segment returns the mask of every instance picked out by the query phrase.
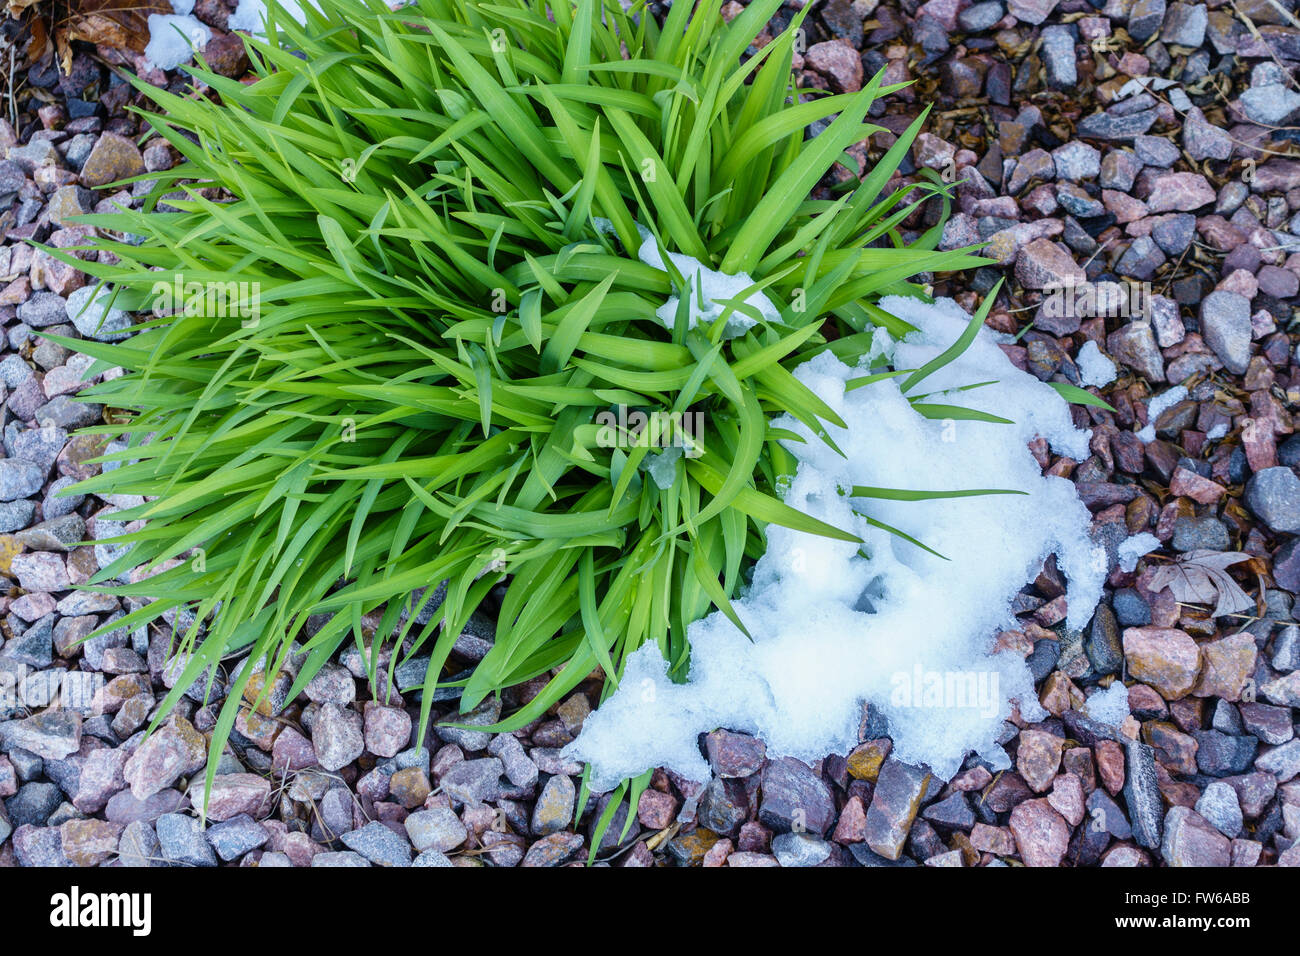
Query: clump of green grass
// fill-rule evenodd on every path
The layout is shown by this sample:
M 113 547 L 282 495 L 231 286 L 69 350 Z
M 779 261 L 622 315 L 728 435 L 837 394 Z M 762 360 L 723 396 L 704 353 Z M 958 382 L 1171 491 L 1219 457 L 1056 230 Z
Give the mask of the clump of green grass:
M 211 95 L 192 99 L 139 84 L 160 110 L 147 120 L 185 159 L 160 179 L 146 211 L 91 217 L 106 234 L 144 236 L 142 244 L 100 239 L 121 261 L 85 266 L 118 291 L 117 306 L 145 310 L 173 283 L 253 283 L 261 303 L 256 320 L 195 305 L 149 319 L 124 343 L 64 342 L 128 373 L 90 388 L 83 397 L 126 412 L 127 422 L 98 429 L 130 440 L 116 468 L 79 484 L 79 493 L 146 496 L 115 519 L 147 523 L 119 540 L 131 549 L 94 578 L 98 585 L 141 565 L 159 573 L 111 592 L 154 600 L 112 626 L 135 627 L 175 610 L 194 623 L 173 638 L 188 662 L 163 711 L 219 661 L 249 654 L 275 672 L 301 646 L 292 697 L 346 641 L 402 648 L 372 681 L 382 687 L 399 661 L 429 654 L 423 690 L 445 686 L 454 639 L 491 590 L 505 583 L 494 647 L 459 685 L 465 711 L 508 686 L 549 674 L 544 690 L 496 728 L 517 728 L 544 713 L 599 667 L 612 690 L 628 653 L 653 640 L 679 675 L 689 667 L 687 625 L 734 597 L 770 523 L 848 538 L 781 503 L 778 487 L 793 465 L 768 419 L 786 412 L 817 430 L 838 417 L 789 371 L 823 348 L 853 362 L 868 352 L 873 328 L 908 329 L 871 303 L 885 293 L 923 294 L 908 278 L 980 263 L 968 253 L 935 251 L 942 223 L 909 244 L 899 230 L 915 198 L 948 195 L 939 180 L 885 192 L 924 117 L 836 199 L 809 198 L 847 148 L 881 129 L 865 121 L 872 103 L 893 90 L 876 77 L 860 93 L 812 96 L 793 87 L 791 53 L 806 7 L 783 34 L 748 59 L 743 56 L 781 1 L 756 0 L 727 25 L 716 1 L 674 4 L 665 22 L 597 0 L 424 1 L 392 13 L 378 0 L 329 0 L 301 26 L 273 11 L 269 40 L 249 42 L 258 79 L 246 85 L 197 69 Z M 737 296 L 719 321 L 689 329 L 684 303 L 671 330 L 654 315 L 684 278 L 639 262 L 640 224 L 663 252 L 684 253 L 726 274 L 748 273 L 781 314 L 765 320 Z M 687 456 L 663 451 L 644 433 L 609 443 L 600 415 L 618 410 L 698 415 L 704 426 Z M 271 685 L 244 667 L 230 689 L 211 747 L 220 753 L 243 697 L 263 698 Z M 729 313 L 761 319 L 742 336 L 724 335 Z M 416 622 L 442 580 L 447 596 L 426 624 Z M 821 135 L 806 140 L 806 126 L 833 117 Z

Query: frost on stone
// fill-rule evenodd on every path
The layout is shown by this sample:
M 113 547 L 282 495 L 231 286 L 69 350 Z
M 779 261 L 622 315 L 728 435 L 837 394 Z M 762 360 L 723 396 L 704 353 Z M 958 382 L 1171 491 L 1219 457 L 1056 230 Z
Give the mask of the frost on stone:
M 1084 386 L 1100 387 L 1115 381 L 1117 374 L 1116 365 L 1103 354 L 1094 340 L 1087 340 L 1079 350 L 1076 360 L 1080 373 L 1080 380 Z
M 1137 432 L 1138 437 L 1147 445 L 1156 439 L 1155 422 L 1163 412 L 1185 399 L 1188 395 L 1187 389 L 1181 385 L 1173 387 L 1150 400 L 1147 409 L 1147 418 L 1148 424 Z
M 1009 652 L 992 653 L 994 634 L 1014 624 L 1010 601 L 1053 553 L 1069 582 L 1067 627 L 1082 630 L 1100 597 L 1106 569 L 1089 537 L 1091 517 L 1068 480 L 1042 474 L 1026 443 L 1040 435 L 1059 453 L 1086 459 L 1090 433 L 1074 428 L 1068 406 L 1051 387 L 1016 369 L 983 329 L 963 356 L 926 380 L 920 391 L 931 393 L 980 382 L 995 383 L 929 400 L 984 410 L 1016 424 L 929 420 L 914 412 L 895 377 L 845 392 L 846 380 L 864 375 L 826 352 L 796 369 L 795 375 L 833 408 L 848 427 L 827 426 L 844 459 L 789 416 L 772 423 L 805 439 L 784 443 L 799 465 L 782 496 L 789 505 L 862 538 L 863 546 L 768 525 L 765 553 L 756 564 L 751 585 L 733 604 L 754 642 L 718 612 L 690 625 L 691 669 L 685 684 L 672 683 L 656 645 L 646 645 L 630 656 L 619 688 L 586 723 L 566 754 L 593 763 L 593 785 L 605 788 L 651 767 L 665 766 L 690 779 L 707 780 L 709 770 L 697 747 L 697 734 L 724 727 L 762 736 L 772 756 L 788 755 L 811 761 L 855 747 L 865 701 L 888 717 L 897 757 L 949 777 L 973 751 L 1000 768 L 1010 764 L 997 739 L 1015 700 L 1029 721 L 1043 716 L 1025 660 Z M 896 368 L 918 368 L 953 344 L 970 320 L 950 299 L 931 304 L 890 296 L 880 306 L 918 328 L 892 347 Z M 849 497 L 852 486 L 929 490 L 1016 489 L 1027 494 L 901 502 Z M 901 530 L 947 557 L 947 561 L 867 522 L 863 514 Z
M 1094 720 L 1113 727 L 1119 727 L 1130 714 L 1127 689 L 1121 680 L 1115 680 L 1110 687 L 1095 694 L 1087 700 L 1085 707 L 1088 716 Z
M 1161 545 L 1159 539 L 1149 532 L 1141 532 L 1128 538 L 1119 544 L 1117 552 L 1119 569 L 1125 572 L 1131 572 L 1135 570 L 1138 560 L 1142 557 L 1158 549 Z

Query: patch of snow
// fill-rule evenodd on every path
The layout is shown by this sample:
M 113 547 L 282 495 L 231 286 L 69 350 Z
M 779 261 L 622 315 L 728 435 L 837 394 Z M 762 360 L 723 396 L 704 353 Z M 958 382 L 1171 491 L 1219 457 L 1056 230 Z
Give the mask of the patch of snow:
M 1180 385 L 1172 388 L 1152 398 L 1147 407 L 1147 425 L 1137 432 L 1138 436 L 1145 444 L 1154 441 L 1156 437 L 1155 428 L 1155 422 L 1163 412 L 1186 398 L 1188 394 L 1187 389 Z
M 711 269 L 691 256 L 669 252 L 668 258 L 686 283 L 689 296 L 688 328 L 693 329 L 701 323 L 708 325 L 721 316 L 726 307 L 717 301 L 734 299 L 755 283 L 747 273 L 727 274 Z M 661 271 L 668 271 L 653 234 L 640 223 L 635 223 L 642 241 L 637 251 L 638 260 Z M 742 300 L 744 304 L 757 311 L 765 321 L 778 321 L 781 313 L 762 291 L 755 291 Z M 724 337 L 739 336 L 758 323 L 752 316 L 733 310 L 724 328 Z M 672 295 L 656 312 L 656 317 L 669 330 L 674 330 L 680 295 Z M 593 217 L 593 225 L 598 234 L 616 235 L 612 221 L 604 217 Z M 882 349 L 889 341 L 889 334 L 883 332 Z M 873 338 L 872 353 L 876 355 L 877 343 Z
M 1128 691 L 1122 681 L 1116 680 L 1105 690 L 1099 692 L 1088 698 L 1085 707 L 1088 716 L 1094 720 L 1113 727 L 1119 727 L 1131 713 L 1128 701 Z
M 914 412 L 895 377 L 845 392 L 846 381 L 864 375 L 866 363 L 851 369 L 827 351 L 798 368 L 795 376 L 837 411 L 848 428 L 826 427 L 847 458 L 842 458 L 788 415 L 772 423 L 805 439 L 783 443 L 798 461 L 795 476 L 780 493 L 788 505 L 862 538 L 860 545 L 768 525 L 766 551 L 755 568 L 751 586 L 732 603 L 753 641 L 717 611 L 690 625 L 691 663 L 686 683 L 672 683 L 657 645 L 647 644 L 630 656 L 618 690 L 593 714 L 565 754 L 593 763 L 593 786 L 603 788 L 659 765 L 697 781 L 710 775 L 697 745 L 697 734 L 724 727 L 759 735 L 772 756 L 789 755 L 809 761 L 856 746 L 863 704 L 869 702 L 889 720 L 895 756 L 949 778 L 972 751 L 1001 769 L 1011 764 L 997 740 L 1015 700 L 1027 721 L 1044 717 L 1026 662 L 1012 652 L 991 653 L 995 633 L 1014 624 L 1010 602 L 1051 553 L 1069 581 L 1067 627 L 1085 627 L 1101 594 L 1106 567 L 1089 535 L 1091 516 L 1068 480 L 1042 474 L 1026 444 L 1040 434 L 1061 454 L 1086 459 L 1090 433 L 1074 428 L 1068 406 L 1051 387 L 1016 369 L 984 329 L 963 356 L 926 380 L 920 391 L 928 392 L 993 380 L 992 384 L 941 399 L 1010 418 L 1015 425 L 928 420 Z M 918 328 L 893 346 L 896 368 L 919 368 L 957 340 L 970 318 L 953 302 L 887 297 L 879 305 Z M 928 490 L 1015 489 L 1026 493 L 908 502 L 850 496 L 853 485 Z M 867 522 L 862 513 L 910 534 L 949 559 L 945 560 Z
M 229 17 L 228 26 L 230 30 L 243 30 L 255 36 L 264 38 L 266 34 L 267 0 L 239 0 L 236 11 Z M 300 25 L 306 23 L 306 16 L 303 5 L 295 0 L 280 0 L 279 7 Z M 321 10 L 317 0 L 305 0 L 315 9 Z
M 1115 381 L 1117 374 L 1115 363 L 1101 352 L 1095 341 L 1088 339 L 1079 350 L 1076 359 L 1082 384 L 1086 386 L 1100 387 Z
M 1119 568 L 1125 572 L 1132 572 L 1136 567 L 1138 560 L 1143 556 L 1160 548 L 1161 542 L 1152 534 L 1148 532 L 1141 532 L 1128 538 L 1119 545 L 1117 551 Z
M 708 325 L 720 317 L 726 308 L 721 301 L 736 298 L 755 283 L 747 273 L 727 274 L 714 270 L 689 255 L 669 252 L 668 257 L 687 285 L 683 291 L 687 296 L 689 309 L 688 328 L 693 329 L 701 323 Z M 637 254 L 640 261 L 654 268 L 668 271 L 655 238 L 644 227 L 637 225 L 643 240 Z M 762 291 L 755 291 L 743 299 L 743 303 L 757 311 L 765 321 L 779 321 L 780 312 Z M 757 320 L 741 311 L 733 310 L 724 327 L 725 337 L 737 337 L 757 324 Z M 657 319 L 670 331 L 675 327 L 679 296 L 673 294 L 656 312 Z
M 667 446 L 656 453 L 647 455 L 643 460 L 646 464 L 646 470 L 656 485 L 662 490 L 666 490 L 672 487 L 676 479 L 678 459 L 682 457 L 682 448 L 675 446 Z
M 211 40 L 211 32 L 209 28 L 191 15 L 185 14 L 166 15 L 150 14 L 147 21 L 150 37 L 143 54 L 149 66 L 163 70 L 172 70 L 191 59 L 194 50 L 200 50 Z

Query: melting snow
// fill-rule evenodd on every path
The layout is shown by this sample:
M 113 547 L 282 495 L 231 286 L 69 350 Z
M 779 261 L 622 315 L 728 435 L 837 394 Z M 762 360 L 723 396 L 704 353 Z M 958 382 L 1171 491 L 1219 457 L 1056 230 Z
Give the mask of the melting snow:
M 152 14 L 148 16 L 148 26 L 150 38 L 143 53 L 149 66 L 164 70 L 171 70 L 190 60 L 195 49 L 201 50 L 211 39 L 211 29 L 189 14 L 194 5 L 194 0 L 173 0 L 172 5 L 176 13 L 172 15 Z
M 1100 387 L 1115 381 L 1117 374 L 1116 365 L 1101 352 L 1095 341 L 1088 339 L 1079 350 L 1076 359 L 1080 372 L 1080 380 L 1085 386 Z
M 699 323 L 710 324 L 721 316 L 726 307 L 721 302 L 736 298 L 755 282 L 747 273 L 728 274 L 713 270 L 691 256 L 669 252 L 668 258 L 685 281 L 689 307 L 688 328 L 694 329 Z M 643 242 L 637 252 L 639 260 L 656 269 L 668 271 L 655 238 L 644 226 L 636 224 Z M 779 320 L 780 312 L 762 291 L 755 291 L 742 300 L 744 304 L 757 311 L 766 322 Z M 758 323 L 753 317 L 739 310 L 732 310 L 723 331 L 727 337 L 739 336 Z M 674 328 L 680 299 L 678 295 L 672 295 L 656 312 L 657 317 L 669 331 Z M 597 228 L 607 228 L 601 222 Z
M 1121 680 L 1115 680 L 1106 690 L 1098 692 L 1088 699 L 1085 706 L 1088 716 L 1101 723 L 1118 728 L 1130 714 L 1127 689 Z
M 266 0 L 239 0 L 237 9 L 230 17 L 228 25 L 230 30 L 244 30 L 257 37 L 265 37 L 265 32 L 267 7 Z M 299 24 L 305 24 L 306 17 L 301 3 L 296 0 L 280 0 L 280 7 Z M 304 1 L 319 10 L 319 3 L 313 0 Z
M 1164 411 L 1172 407 L 1187 397 L 1188 393 L 1187 389 L 1181 385 L 1171 388 L 1150 400 L 1147 409 L 1147 425 L 1137 432 L 1139 438 L 1146 444 L 1156 439 L 1155 422 Z
M 1156 550 L 1161 546 L 1161 542 L 1152 534 L 1148 532 L 1142 532 L 1128 538 L 1118 546 L 1118 564 L 1121 570 L 1128 572 L 1135 570 L 1137 562 L 1141 557 Z
M 1083 460 L 1091 433 L 1074 428 L 1067 405 L 1051 387 L 1016 369 L 984 329 L 964 355 L 917 388 L 922 393 L 993 380 L 997 383 L 931 400 L 976 408 L 1015 420 L 1014 425 L 924 419 L 914 411 L 893 378 L 845 392 L 845 381 L 864 375 L 826 352 L 797 369 L 795 375 L 837 411 L 848 428 L 827 427 L 847 459 L 840 457 L 799 423 L 784 416 L 772 424 L 803 436 L 805 443 L 785 442 L 799 464 L 784 498 L 789 505 L 863 538 L 864 547 L 771 525 L 751 586 L 734 604 L 754 642 L 718 612 L 690 625 L 691 665 L 687 683 L 673 684 L 656 645 L 648 644 L 629 657 L 620 688 L 589 719 L 566 753 L 594 764 L 593 785 L 605 788 L 651 767 L 665 766 L 693 780 L 707 779 L 709 771 L 696 743 L 698 734 L 722 727 L 761 735 L 770 753 L 812 760 L 856 746 L 863 702 L 870 702 L 889 719 L 897 757 L 949 777 L 973 751 L 999 768 L 1010 764 L 997 739 L 1015 700 L 1023 717 L 1043 717 L 1025 661 L 1011 652 L 991 653 L 995 632 L 1014 624 L 1009 602 L 1053 552 L 1069 582 L 1067 627 L 1085 627 L 1101 594 L 1107 561 L 1089 536 L 1091 517 L 1068 480 L 1043 474 L 1025 445 L 1040 434 L 1060 453 Z M 880 306 L 919 328 L 892 347 L 896 368 L 918 368 L 957 340 L 970 317 L 949 299 L 932 305 L 892 296 Z M 848 497 L 854 485 L 929 490 L 1008 488 L 1028 493 L 904 503 Z M 951 559 L 946 561 L 864 521 L 853 507 L 902 530 Z

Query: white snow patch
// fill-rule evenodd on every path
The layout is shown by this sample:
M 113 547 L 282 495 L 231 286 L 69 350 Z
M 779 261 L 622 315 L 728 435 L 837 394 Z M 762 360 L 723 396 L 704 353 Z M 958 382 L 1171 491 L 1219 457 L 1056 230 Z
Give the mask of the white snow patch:
M 1089 536 L 1091 517 L 1068 480 L 1042 474 L 1026 443 L 1040 434 L 1062 455 L 1087 458 L 1090 433 L 1074 428 L 1067 405 L 1051 387 L 1016 369 L 983 329 L 967 353 L 916 389 L 926 393 L 994 379 L 995 384 L 933 400 L 981 409 L 1016 421 L 1015 425 L 927 420 L 916 413 L 900 391 L 901 377 L 844 392 L 846 380 L 864 375 L 826 352 L 797 369 L 795 375 L 833 408 L 849 427 L 826 426 L 846 460 L 788 416 L 772 423 L 805 439 L 785 442 L 799 466 L 783 496 L 786 504 L 863 538 L 864 546 L 771 526 L 750 587 L 732 604 L 754 641 L 718 612 L 690 625 L 691 661 L 687 683 L 670 682 L 658 646 L 649 643 L 630 656 L 619 688 L 587 721 L 566 755 L 593 763 L 593 785 L 601 789 L 660 765 L 696 781 L 709 778 L 696 741 L 699 733 L 725 727 L 762 736 L 772 756 L 789 755 L 809 761 L 856 746 L 863 703 L 870 702 L 889 719 L 896 757 L 950 777 L 972 750 L 998 768 L 1010 765 L 997 739 L 1015 701 L 1028 721 L 1044 717 L 1025 660 L 1010 652 L 990 653 L 996 631 L 1015 625 L 1009 603 L 1053 552 L 1069 582 L 1067 627 L 1085 627 L 1101 594 L 1106 564 Z M 958 339 L 970 317 L 949 299 L 933 304 L 891 296 L 879 304 L 918 328 L 893 347 L 896 368 L 919 368 Z M 1028 493 L 901 503 L 848 496 L 853 485 L 930 490 L 1013 488 Z M 904 531 L 951 559 L 946 561 L 868 523 L 853 507 Z
M 668 257 L 687 285 L 683 292 L 687 295 L 689 308 L 688 328 L 692 329 L 701 323 L 708 325 L 720 317 L 726 308 L 721 302 L 736 298 L 755 282 L 747 273 L 728 274 L 713 270 L 696 259 L 685 254 L 669 252 Z M 654 236 L 647 229 L 637 224 L 643 241 L 636 254 L 642 262 L 654 268 L 668 271 Z M 777 321 L 781 317 L 779 311 L 762 291 L 754 291 L 741 301 L 756 310 L 765 321 Z M 727 338 L 740 335 L 757 324 L 753 316 L 733 309 L 723 329 Z M 679 296 L 673 294 L 656 312 L 657 319 L 670 331 L 675 327 Z
M 143 54 L 149 66 L 166 71 L 171 70 L 190 60 L 195 49 L 201 50 L 211 39 L 211 32 L 209 28 L 191 15 L 185 14 L 168 15 L 150 14 L 147 21 L 150 37 Z
M 264 38 L 266 34 L 267 0 L 239 0 L 238 7 L 229 19 L 228 24 L 230 30 L 244 30 L 255 36 Z M 280 0 L 280 7 L 300 25 L 305 24 L 306 18 L 303 5 L 295 0 Z M 305 0 L 315 9 L 320 10 L 318 0 Z
M 1122 681 L 1116 680 L 1105 690 L 1099 692 L 1088 698 L 1085 707 L 1088 716 L 1094 720 L 1118 728 L 1131 713 L 1128 701 L 1128 691 Z
M 1180 385 L 1172 388 L 1152 398 L 1147 407 L 1147 425 L 1137 432 L 1139 438 L 1146 444 L 1156 439 L 1155 423 L 1159 416 L 1166 410 L 1186 398 L 1188 394 L 1187 389 Z
M 1095 341 L 1088 339 L 1080 349 L 1076 357 L 1076 362 L 1079 368 L 1081 381 L 1084 386 L 1100 387 L 1115 381 L 1117 374 L 1116 367 L 1112 360 L 1102 354 Z
M 1142 532 L 1128 538 L 1118 546 L 1118 567 L 1125 572 L 1132 572 L 1136 567 L 1138 560 L 1143 556 L 1160 548 L 1161 542 L 1152 534 L 1148 532 Z
M 701 323 L 710 324 L 721 316 L 726 307 L 720 301 L 734 299 L 755 283 L 747 273 L 727 274 L 710 268 L 691 256 L 669 252 L 668 258 L 686 283 L 689 307 L 688 328 L 692 329 Z M 642 241 L 636 253 L 641 262 L 662 271 L 668 270 L 653 234 L 640 223 L 635 223 Z M 765 321 L 778 321 L 781 313 L 761 289 L 745 297 L 742 302 L 758 312 Z M 733 310 L 724 328 L 724 337 L 736 337 L 757 324 L 755 319 L 744 312 Z M 672 295 L 656 312 L 656 317 L 669 330 L 674 330 L 680 295 Z M 604 217 L 593 217 L 594 228 L 599 234 L 616 235 L 612 221 Z M 889 335 L 878 329 L 884 336 L 882 345 L 889 342 Z M 872 354 L 876 355 L 877 343 L 873 339 Z
M 682 456 L 682 448 L 675 446 L 668 446 L 653 454 L 648 455 L 644 459 L 646 470 L 659 489 L 666 490 L 672 487 L 676 479 L 677 471 L 677 462 Z

